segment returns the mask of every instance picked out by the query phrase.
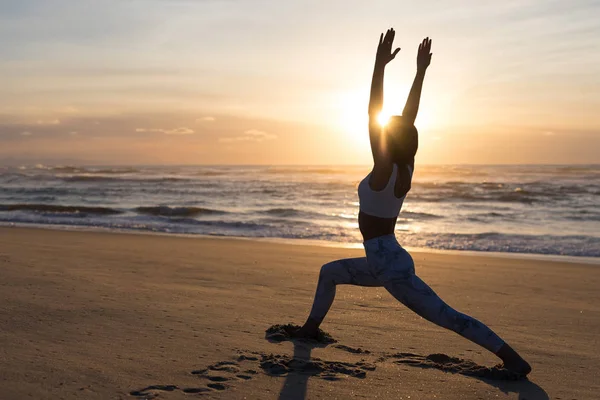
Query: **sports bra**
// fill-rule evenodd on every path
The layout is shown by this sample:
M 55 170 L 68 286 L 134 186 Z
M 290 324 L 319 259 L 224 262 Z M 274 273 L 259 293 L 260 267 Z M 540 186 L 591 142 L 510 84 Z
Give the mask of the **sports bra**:
M 360 211 L 372 216 L 383 218 L 396 218 L 399 214 L 406 195 L 400 198 L 396 197 L 394 193 L 395 189 L 395 184 L 398 172 L 398 167 L 396 163 L 393 163 L 393 170 L 387 184 L 383 190 L 379 191 L 372 190 L 369 185 L 369 181 L 372 173 L 369 173 L 360 183 L 358 187 L 359 205 Z M 406 165 L 412 178 L 413 171 L 410 165 Z

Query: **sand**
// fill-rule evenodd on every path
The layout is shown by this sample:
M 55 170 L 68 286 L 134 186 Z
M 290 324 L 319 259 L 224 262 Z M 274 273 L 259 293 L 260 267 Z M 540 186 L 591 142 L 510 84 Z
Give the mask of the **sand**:
M 494 367 L 498 359 L 459 336 L 423 320 L 398 303 L 382 289 L 342 286 L 323 328 L 338 341 L 330 344 L 267 340 L 264 331 L 274 324 L 302 323 L 309 311 L 320 265 L 332 259 L 362 255 L 360 250 L 279 244 L 244 240 L 170 237 L 155 235 L 80 232 L 0 227 L 0 399 L 193 399 L 456 399 L 600 399 L 600 267 L 595 265 L 512 258 L 414 252 L 417 272 L 452 306 L 485 322 L 526 357 L 534 369 L 528 380 L 513 381 L 460 374 L 465 369 Z

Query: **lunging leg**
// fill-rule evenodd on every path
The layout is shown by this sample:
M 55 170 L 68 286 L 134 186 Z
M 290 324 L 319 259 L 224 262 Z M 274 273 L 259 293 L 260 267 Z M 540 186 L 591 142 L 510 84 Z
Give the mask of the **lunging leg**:
M 323 265 L 320 272 L 317 287 L 313 304 L 310 314 L 305 324 L 297 333 L 298 336 L 307 337 L 314 337 L 319 327 L 333 303 L 335 297 L 337 285 L 348 284 L 362 286 L 375 287 L 383 285 L 374 277 L 370 273 L 366 257 L 336 260 Z
M 520 374 L 527 375 L 531 370 L 531 366 L 494 332 L 486 325 L 472 317 L 457 311 L 444 302 L 426 283 L 413 273 L 400 273 L 385 282 L 384 286 L 393 296 L 413 311 L 431 322 L 455 332 L 469 340 L 487 349 L 503 360 L 505 367 Z

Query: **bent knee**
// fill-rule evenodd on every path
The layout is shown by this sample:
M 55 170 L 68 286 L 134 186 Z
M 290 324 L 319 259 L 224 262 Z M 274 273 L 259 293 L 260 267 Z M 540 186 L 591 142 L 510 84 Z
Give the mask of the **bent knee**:
M 336 271 L 337 267 L 335 262 L 330 262 L 323 265 L 322 266 L 320 270 L 319 277 L 320 279 L 325 278 L 330 278 L 334 276 Z
M 415 265 L 414 260 L 408 251 L 405 250 L 405 254 L 403 254 L 402 258 L 402 262 L 404 269 L 414 275 L 415 273 Z
M 337 261 L 335 261 L 324 264 L 321 268 L 319 276 L 319 282 L 329 283 L 333 284 L 337 284 L 348 283 L 350 278 L 348 272 L 341 263 Z

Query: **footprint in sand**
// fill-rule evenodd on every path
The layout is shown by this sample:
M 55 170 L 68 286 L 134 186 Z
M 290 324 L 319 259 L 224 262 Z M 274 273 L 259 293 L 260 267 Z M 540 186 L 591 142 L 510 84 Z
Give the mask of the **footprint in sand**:
M 203 387 L 197 388 L 180 388 L 174 385 L 152 385 L 145 388 L 139 390 L 131 391 L 130 394 L 132 396 L 142 398 L 145 400 L 153 399 L 159 397 L 161 392 L 171 392 L 179 390 L 187 394 L 200 394 L 211 391 L 211 389 Z
M 268 341 L 278 343 L 276 342 L 301 340 L 317 345 L 327 346 L 327 345 L 338 342 L 330 334 L 318 328 L 317 336 L 313 339 L 300 339 L 295 337 L 295 333 L 300 329 L 300 326 L 291 324 L 282 325 L 278 324 L 272 326 L 266 330 L 265 337 Z
M 444 354 L 433 354 L 426 356 L 410 353 L 398 353 L 394 354 L 384 354 L 373 362 L 380 363 L 392 359 L 394 363 L 409 365 L 422 368 L 433 368 L 452 373 L 456 373 L 468 376 L 496 380 L 517 380 L 524 379 L 524 377 L 506 369 L 500 364 L 493 367 L 487 367 L 479 365 L 472 361 L 449 356 Z M 261 367 L 269 375 L 279 376 L 294 372 L 319 376 L 325 379 L 332 379 L 340 374 L 361 378 L 365 377 L 366 371 L 375 370 L 375 365 L 366 363 L 363 359 L 357 363 L 344 363 L 325 361 L 316 358 L 306 361 L 287 356 L 271 355 L 267 356 L 263 354 L 260 363 Z M 265 338 L 271 342 L 295 341 L 294 335 L 299 326 L 289 324 L 285 325 L 274 325 L 267 329 Z M 319 344 L 325 346 L 338 342 L 326 332 L 319 330 L 316 340 L 312 341 L 315 345 Z M 338 344 L 332 347 L 354 354 L 372 354 L 369 350 Z
M 223 391 L 228 389 L 235 383 L 241 381 L 246 381 L 252 379 L 258 372 L 252 369 L 244 368 L 241 363 L 251 361 L 258 361 L 257 357 L 250 355 L 243 355 L 237 358 L 240 361 L 220 361 L 205 368 L 191 371 L 192 375 L 196 376 L 205 382 L 203 386 L 197 387 L 181 387 L 174 385 L 152 385 L 139 390 L 130 391 L 131 396 L 147 399 L 152 399 L 158 397 L 161 392 L 168 392 L 181 391 L 187 394 L 200 394 Z
M 461 374 L 467 376 L 482 378 L 493 380 L 519 380 L 526 377 L 503 368 L 501 364 L 492 367 L 487 367 L 479 365 L 472 361 L 449 356 L 445 354 L 431 354 L 426 356 L 410 353 L 397 353 L 378 358 L 377 362 L 383 362 L 390 359 L 397 364 L 403 364 L 421 368 L 432 368 L 441 370 L 445 372 Z
M 145 400 L 153 399 L 159 397 L 161 392 L 171 392 L 181 390 L 186 393 L 201 393 L 204 391 L 208 391 L 211 389 L 201 388 L 186 388 L 182 389 L 174 385 L 152 385 L 145 388 L 139 390 L 131 391 L 129 395 L 142 398 Z
M 371 371 L 375 370 L 375 366 L 363 360 L 355 363 L 345 362 L 328 361 L 317 358 L 304 359 L 285 355 L 278 355 L 262 353 L 256 353 L 260 358 L 260 366 L 264 372 L 271 376 L 284 376 L 291 373 L 295 373 L 317 377 L 327 380 L 339 380 L 346 376 L 358 378 L 365 378 L 367 371 Z M 265 339 L 271 342 L 294 341 L 301 341 L 306 342 L 313 347 L 323 347 L 338 342 L 330 334 L 319 329 L 317 335 L 314 339 L 299 339 L 295 337 L 295 333 L 301 327 L 291 324 L 282 325 L 278 324 L 272 326 L 265 331 Z M 369 350 L 364 350 L 360 348 L 354 348 L 341 344 L 334 347 L 355 354 L 370 354 Z
M 130 395 L 138 398 L 151 399 L 158 397 L 161 392 L 169 392 L 180 391 L 187 394 L 201 394 L 225 391 L 236 383 L 253 379 L 260 372 L 248 366 L 258 366 L 266 375 L 281 377 L 293 374 L 312 376 L 331 381 L 341 380 L 345 377 L 366 378 L 367 372 L 376 370 L 375 363 L 389 362 L 423 368 L 434 368 L 447 372 L 495 380 L 515 380 L 523 378 L 497 365 L 491 368 L 482 366 L 471 361 L 453 357 L 443 354 L 433 354 L 426 356 L 410 353 L 385 354 L 371 363 L 363 359 L 357 362 L 344 362 L 328 361 L 317 358 L 304 359 L 286 355 L 272 354 L 236 349 L 238 353 L 235 361 L 225 360 L 190 372 L 202 381 L 202 385 L 198 387 L 181 387 L 174 385 L 151 385 L 139 390 L 130 391 Z M 291 334 L 296 327 L 289 325 L 276 325 L 267 330 L 266 338 L 271 341 L 294 340 Z M 335 348 L 354 354 L 370 355 L 370 351 L 339 344 Z M 321 331 L 318 343 L 327 345 L 337 342 L 331 336 Z
M 335 345 L 334 347 L 351 353 L 356 354 L 368 354 L 372 353 L 368 350 L 365 350 L 361 348 L 353 348 L 349 346 L 343 345 L 339 344 L 341 345 Z
M 291 373 L 295 373 L 317 377 L 327 380 L 339 380 L 346 376 L 358 378 L 365 378 L 368 371 L 375 371 L 375 366 L 363 360 L 355 363 L 328 361 L 317 358 L 313 358 L 307 360 L 291 357 L 286 355 L 262 354 L 260 362 L 260 366 L 269 376 L 284 376 Z

